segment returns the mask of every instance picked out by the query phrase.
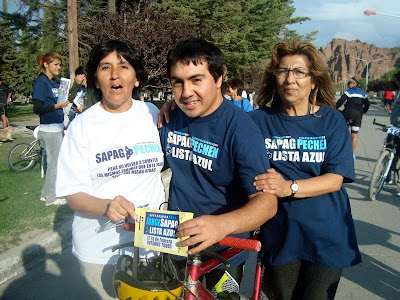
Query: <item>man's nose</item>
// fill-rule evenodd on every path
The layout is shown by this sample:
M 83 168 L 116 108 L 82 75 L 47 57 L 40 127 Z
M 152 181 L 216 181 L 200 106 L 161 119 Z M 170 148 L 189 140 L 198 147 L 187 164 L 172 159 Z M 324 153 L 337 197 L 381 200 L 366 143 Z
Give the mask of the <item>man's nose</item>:
M 191 84 L 189 83 L 185 83 L 184 85 L 183 83 L 182 92 L 182 97 L 186 98 L 190 98 L 193 94 L 193 89 Z

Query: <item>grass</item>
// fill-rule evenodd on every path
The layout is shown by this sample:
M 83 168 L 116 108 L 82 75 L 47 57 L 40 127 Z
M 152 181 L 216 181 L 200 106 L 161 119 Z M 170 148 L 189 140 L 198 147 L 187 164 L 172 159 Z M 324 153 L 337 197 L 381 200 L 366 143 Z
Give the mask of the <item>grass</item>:
M 33 111 L 33 105 L 31 104 L 23 104 L 16 102 L 14 107 L 11 107 L 7 108 L 7 113 L 10 123 L 17 122 L 34 120 L 38 120 L 40 118 Z
M 20 173 L 11 172 L 8 168 L 6 161 L 6 155 L 10 147 L 16 142 L 24 141 L 31 142 L 33 137 L 14 136 L 15 141 L 4 143 L 0 145 L 0 254 L 3 253 L 13 247 L 20 245 L 23 241 L 48 230 L 57 230 L 62 223 L 63 219 L 66 215 L 72 214 L 72 210 L 67 205 L 59 206 L 45 206 L 43 202 L 39 200 L 41 189 L 45 181 L 40 176 L 39 163 L 34 168 L 28 171 Z

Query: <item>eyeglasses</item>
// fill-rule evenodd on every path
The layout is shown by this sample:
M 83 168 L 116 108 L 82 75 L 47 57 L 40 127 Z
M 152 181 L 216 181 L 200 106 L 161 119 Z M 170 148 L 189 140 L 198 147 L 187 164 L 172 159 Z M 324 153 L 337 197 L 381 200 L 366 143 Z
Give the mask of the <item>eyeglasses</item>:
M 274 70 L 273 73 L 276 77 L 280 79 L 289 77 L 288 76 L 290 71 L 292 71 L 294 78 L 299 79 L 303 79 L 311 75 L 311 73 L 303 69 L 297 68 L 290 70 L 292 69 L 282 68 L 278 68 Z

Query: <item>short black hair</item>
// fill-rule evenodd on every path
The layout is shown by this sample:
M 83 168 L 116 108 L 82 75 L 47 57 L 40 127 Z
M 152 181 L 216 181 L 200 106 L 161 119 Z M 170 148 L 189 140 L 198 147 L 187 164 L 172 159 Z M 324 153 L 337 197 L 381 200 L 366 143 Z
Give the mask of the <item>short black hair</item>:
M 215 45 L 203 39 L 199 38 L 189 38 L 178 42 L 169 50 L 167 60 L 167 73 L 170 78 L 171 76 L 171 69 L 176 63 L 180 62 L 184 64 L 188 65 L 192 62 L 195 66 L 203 61 L 206 61 L 208 65 L 208 69 L 210 73 L 213 77 L 216 82 L 224 74 L 224 70 L 225 58 L 223 54 L 219 48 Z
M 89 55 L 89 59 L 87 65 L 87 80 L 88 88 L 91 88 L 96 91 L 97 95 L 101 98 L 101 90 L 96 88 L 97 76 L 96 74 L 98 65 L 99 65 L 101 60 L 114 51 L 116 51 L 118 55 L 126 59 L 134 69 L 136 74 L 137 79 L 139 82 L 139 86 L 133 88 L 132 95 L 135 98 L 139 96 L 141 88 L 146 84 L 147 78 L 147 72 L 145 71 L 144 62 L 141 56 L 131 44 L 127 42 L 123 42 L 118 40 L 106 40 L 98 44 L 93 47 Z
M 80 67 L 76 68 L 75 72 L 75 76 L 83 74 L 85 75 L 87 74 L 86 69 L 86 67 L 84 66 L 78 66 Z
M 228 81 L 227 85 L 233 89 L 236 89 L 237 91 L 237 95 L 241 95 L 243 91 L 244 87 L 244 84 L 242 80 L 238 78 L 232 78 Z

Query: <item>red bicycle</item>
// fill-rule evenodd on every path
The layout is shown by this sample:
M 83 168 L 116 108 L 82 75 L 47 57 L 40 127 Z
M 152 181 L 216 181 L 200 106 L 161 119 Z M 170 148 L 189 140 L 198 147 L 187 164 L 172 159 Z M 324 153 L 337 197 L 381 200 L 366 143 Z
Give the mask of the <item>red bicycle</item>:
M 232 237 L 225 237 L 218 244 L 218 246 L 223 246 L 228 248 L 219 253 L 213 252 L 214 257 L 203 263 L 200 255 L 192 255 L 188 257 L 185 275 L 182 274 L 171 259 L 169 254 L 161 253 L 159 257 L 150 261 L 140 260 L 139 248 L 135 247 L 133 257 L 127 255 L 123 255 L 119 258 L 114 276 L 113 285 L 119 299 L 129 300 L 166 300 L 179 299 L 192 300 L 196 299 L 205 300 L 210 300 L 223 298 L 230 299 L 240 299 L 238 292 L 238 284 L 235 291 L 229 291 L 229 280 L 235 280 L 228 278 L 227 280 L 226 289 L 223 283 L 218 286 L 219 290 L 211 292 L 205 288 L 201 282 L 202 276 L 221 265 L 229 266 L 228 260 L 247 250 L 252 251 L 260 251 L 261 247 L 261 243 L 257 240 L 258 236 L 254 235 L 248 239 L 244 239 Z M 262 273 L 260 261 L 256 266 L 252 299 L 258 300 L 260 295 L 261 275 Z M 125 223 L 122 227 L 126 230 L 134 231 L 134 224 L 130 223 Z M 121 249 L 128 246 L 132 247 L 132 243 L 128 243 L 114 248 L 113 250 Z M 209 256 L 210 249 L 207 252 Z

